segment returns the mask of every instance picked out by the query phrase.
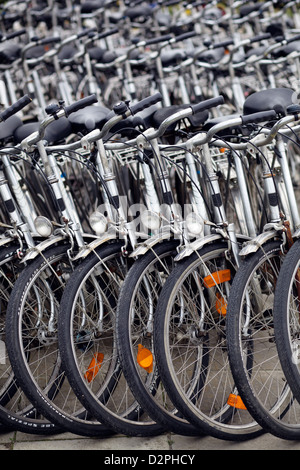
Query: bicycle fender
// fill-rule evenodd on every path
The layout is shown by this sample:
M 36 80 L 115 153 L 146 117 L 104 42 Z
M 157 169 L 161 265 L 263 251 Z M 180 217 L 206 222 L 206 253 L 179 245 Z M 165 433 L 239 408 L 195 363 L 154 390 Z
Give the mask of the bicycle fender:
M 158 243 L 162 241 L 170 239 L 170 234 L 167 230 L 165 233 L 161 233 L 153 236 L 149 238 L 144 242 L 137 246 L 137 248 L 128 256 L 131 257 L 137 257 L 145 254 L 146 253 Z
M 25 255 L 21 262 L 22 263 L 29 261 L 35 258 L 42 252 L 56 243 L 64 240 L 67 238 L 63 235 L 57 235 L 44 240 L 35 246 L 29 249 L 28 253 Z
M 103 244 L 111 240 L 116 239 L 116 235 L 114 233 L 112 234 L 106 234 L 101 237 L 98 237 L 88 244 L 82 248 L 81 248 L 79 252 L 73 259 L 75 261 L 86 258 L 90 253 Z
M 246 243 L 241 250 L 239 254 L 240 256 L 244 257 L 252 253 L 256 252 L 260 248 L 267 242 L 272 239 L 276 238 L 276 237 L 281 233 L 276 230 L 269 230 L 267 231 L 262 233 L 253 239 L 247 242 Z
M 179 261 L 197 251 L 207 244 L 217 240 L 224 239 L 224 237 L 219 233 L 215 233 L 217 234 L 213 234 L 207 235 L 202 238 L 198 239 L 194 241 L 190 244 L 182 249 L 174 259 L 176 262 Z

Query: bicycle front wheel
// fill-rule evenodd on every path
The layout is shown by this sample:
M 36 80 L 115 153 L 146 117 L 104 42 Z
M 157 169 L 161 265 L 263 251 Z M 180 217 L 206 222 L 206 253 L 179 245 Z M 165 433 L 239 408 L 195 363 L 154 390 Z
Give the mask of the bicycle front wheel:
M 187 435 L 200 435 L 200 431 L 184 419 L 174 407 L 166 392 L 160 379 L 155 359 L 153 339 L 153 328 L 155 308 L 162 288 L 174 265 L 174 258 L 178 244 L 178 240 L 170 240 L 159 244 L 136 261 L 129 271 L 126 277 L 120 293 L 117 312 L 117 341 L 121 364 L 126 380 L 138 402 L 142 404 L 153 419 L 167 429 L 178 434 Z
M 175 267 L 165 284 L 160 295 L 154 317 L 154 338 L 155 354 L 160 375 L 168 394 L 179 411 L 195 426 L 205 433 L 221 439 L 240 440 L 255 437 L 263 431 L 247 411 L 237 407 L 234 400 L 236 389 L 228 361 L 225 319 L 230 286 L 236 270 L 235 265 L 228 255 L 228 243 L 219 242 L 205 247 L 183 260 Z
M 228 304 L 227 323 L 227 333 L 229 357 L 233 375 L 242 401 L 252 415 L 265 430 L 281 438 L 288 439 L 300 439 L 300 407 L 289 386 L 279 360 L 277 345 L 274 334 L 274 321 L 273 312 L 275 288 L 284 258 L 281 248 L 281 241 L 274 241 L 266 244 L 242 262 L 234 280 Z
M 281 268 L 278 278 L 275 291 L 274 310 L 274 329 L 279 358 L 288 383 L 298 403 L 300 403 L 300 380 L 299 357 L 300 331 L 300 261 L 300 240 L 296 241 L 287 254 Z M 300 413 L 298 419 L 300 421 Z
M 77 398 L 70 385 L 62 368 L 61 357 L 58 347 L 57 331 L 59 308 L 60 301 L 67 282 L 72 272 L 72 264 L 68 255 L 69 244 L 61 244 L 51 248 L 34 259 L 22 272 L 16 282 L 10 297 L 7 310 L 6 329 L 7 348 L 11 364 L 18 383 L 30 401 L 45 418 L 61 429 L 67 430 L 76 434 L 90 436 L 108 436 L 112 434 L 112 430 L 93 419 Z
M 131 259 L 123 256 L 121 252 L 121 246 L 118 242 L 110 245 L 100 247 L 81 263 L 74 272 L 65 289 L 61 303 L 61 315 L 59 315 L 59 347 L 62 354 L 63 365 L 70 383 L 76 395 L 93 416 L 116 431 L 129 435 L 155 435 L 162 432 L 162 427 L 148 417 L 131 392 L 123 375 L 116 344 L 115 319 L 118 298 L 120 289 L 128 270 L 128 263 L 132 263 Z

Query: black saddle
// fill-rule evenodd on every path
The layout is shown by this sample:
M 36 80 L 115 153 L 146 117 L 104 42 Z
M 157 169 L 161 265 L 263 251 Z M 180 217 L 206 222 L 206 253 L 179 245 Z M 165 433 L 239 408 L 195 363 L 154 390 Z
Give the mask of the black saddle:
M 263 45 L 261 46 L 257 46 L 259 47 L 252 48 L 246 52 L 245 57 L 247 59 L 252 56 L 254 55 L 258 56 L 262 55 L 267 48 L 268 47 Z
M 164 67 L 173 66 L 179 64 L 185 59 L 187 58 L 187 55 L 185 51 L 181 49 L 176 49 L 172 50 L 166 51 L 161 54 L 161 58 L 162 64 Z
M 60 61 L 68 60 L 73 58 L 74 56 L 78 51 L 74 46 L 70 45 L 65 45 L 60 51 L 58 54 L 58 57 Z
M 71 114 L 68 118 L 74 133 L 78 133 L 85 134 L 97 128 L 101 128 L 106 121 L 110 110 L 103 106 L 89 106 L 82 109 Z
M 88 53 L 90 57 L 92 60 L 96 60 L 97 62 L 101 62 L 102 60 L 102 58 L 106 51 L 107 50 L 100 47 L 94 46 L 88 49 Z
M 18 128 L 23 125 L 22 124 L 22 120 L 17 116 L 12 116 L 5 121 L 0 123 L 0 141 L 3 141 L 13 136 L 13 135 L 17 128 Z
M 280 107 L 286 113 L 286 108 L 291 105 L 294 104 L 292 99 L 294 92 L 292 89 L 284 88 L 273 88 L 256 92 L 250 95 L 245 101 L 243 109 L 243 114 L 248 115 L 253 113 L 265 111 L 274 109 L 280 111 Z
M 219 48 L 203 51 L 196 59 L 202 62 L 206 62 L 212 64 L 220 61 L 224 56 L 225 50 L 223 47 L 219 47 Z M 197 55 L 197 49 L 194 54 L 195 55 Z
M 10 64 L 19 58 L 21 54 L 21 48 L 18 44 L 14 44 L 13 43 L 9 44 L 5 44 L 4 47 L 1 47 L 0 52 L 0 64 Z
M 80 133 L 84 135 L 95 129 L 101 129 L 105 123 L 108 120 L 115 115 L 114 112 L 103 106 L 90 106 L 71 114 L 68 118 L 72 128 L 73 132 L 77 134 Z M 113 127 L 110 132 L 113 133 L 120 133 L 125 136 L 131 135 L 131 131 L 138 126 L 146 127 L 141 116 L 132 116 L 125 119 L 120 122 Z
M 89 0 L 81 4 L 81 13 L 84 14 L 88 14 L 93 12 L 98 9 L 103 7 L 105 4 L 105 0 Z
M 67 137 L 72 134 L 72 128 L 70 123 L 67 118 L 62 118 L 58 120 L 51 123 L 46 129 L 44 138 L 50 145 L 59 142 Z M 13 134 L 15 144 L 17 144 L 34 132 L 38 131 L 40 123 L 36 122 L 24 124 L 18 127 Z
M 259 11 L 262 6 L 263 8 L 264 3 L 262 2 L 252 4 L 243 6 L 242 5 L 239 11 L 240 17 L 244 17 L 252 13 L 252 12 Z

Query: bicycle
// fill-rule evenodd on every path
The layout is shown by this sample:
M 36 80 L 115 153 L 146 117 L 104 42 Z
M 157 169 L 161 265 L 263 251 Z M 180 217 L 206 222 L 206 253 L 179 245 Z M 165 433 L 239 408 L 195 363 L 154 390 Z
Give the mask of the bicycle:
M 80 403 L 78 407 L 76 398 L 71 400 L 71 390 L 61 365 L 61 359 L 57 346 L 57 327 L 59 303 L 66 283 L 77 263 L 92 251 L 98 253 L 104 241 L 96 237 L 92 244 L 86 244 L 80 229 L 72 216 L 72 209 L 67 204 L 67 200 L 60 197 L 60 208 L 65 224 L 65 234 L 61 228 L 57 234 L 46 241 L 48 248 L 39 253 L 36 249 L 29 252 L 24 259 L 27 264 L 26 268 L 19 277 L 11 294 L 7 312 L 7 326 L 9 333 L 7 340 L 7 347 L 15 373 L 22 388 L 30 400 L 43 415 L 59 426 L 81 435 L 110 435 L 111 431 L 108 427 L 90 418 L 90 414 L 86 412 Z M 22 145 L 24 149 L 37 143 L 40 154 L 47 165 L 47 158 L 51 158 L 51 153 L 46 156 L 40 143 L 41 135 L 29 136 Z M 65 109 L 59 107 L 52 111 L 51 115 L 42 126 L 54 119 L 54 114 L 62 116 L 73 109 L 79 108 L 78 103 L 87 105 L 91 100 L 83 99 Z M 115 267 L 117 264 L 117 258 L 122 259 L 121 243 L 116 243 L 108 247 L 114 255 Z M 123 117 L 116 115 L 111 120 L 112 125 Z M 78 147 L 82 145 L 76 142 L 66 147 Z M 110 384 L 106 384 L 108 391 L 114 381 L 112 376 Z M 137 111 L 147 105 L 143 102 L 140 108 L 136 105 Z M 106 183 L 112 192 L 113 183 Z M 52 183 L 58 185 L 57 180 L 51 179 Z M 16 309 L 21 313 L 15 317 Z M 18 334 L 21 321 L 21 335 Z M 150 98 L 146 103 L 153 104 Z M 61 193 L 56 191 L 57 199 Z M 112 196 L 118 197 L 113 191 Z M 55 189 L 59 192 L 59 185 Z M 103 391 L 105 397 L 106 386 Z
M 297 106 L 287 107 L 287 116 L 280 119 L 261 142 L 262 146 L 271 143 L 271 139 L 277 138 L 280 149 L 279 159 L 285 180 L 286 189 L 290 191 L 288 197 L 291 213 L 290 220 L 280 209 L 280 201 L 275 185 L 273 190 L 274 197 L 269 199 L 271 212 L 271 221 L 265 225 L 263 232 L 240 251 L 240 255 L 243 259 L 233 281 L 228 303 L 226 319 L 226 335 L 228 343 L 228 352 L 232 373 L 235 380 L 240 397 L 245 407 L 265 430 L 285 439 L 297 439 L 299 435 L 297 419 L 297 404 L 285 376 L 285 371 L 281 368 L 274 336 L 274 293 L 278 277 L 285 257 L 293 241 L 293 233 L 299 225 L 299 217 L 292 186 L 284 147 L 282 143 L 282 136 L 289 135 L 290 129 L 280 131 L 283 126 L 298 120 Z M 265 168 L 266 181 L 272 177 L 272 172 Z M 264 353 L 264 362 L 261 361 L 261 353 Z
M 181 416 L 175 416 L 173 407 L 168 401 L 166 395 L 161 398 L 159 386 L 155 388 L 151 382 L 151 377 L 157 375 L 156 353 L 153 349 L 153 323 L 157 314 L 158 306 L 160 299 L 160 292 L 163 292 L 173 274 L 172 269 L 176 259 L 180 257 L 180 253 L 187 256 L 196 249 L 193 245 L 200 247 L 214 240 L 220 235 L 207 234 L 207 238 L 203 237 L 203 223 L 200 222 L 200 231 L 193 235 L 200 239 L 190 244 L 184 242 L 186 234 L 181 241 L 178 232 L 173 241 L 166 233 L 164 242 L 163 233 L 157 237 L 152 237 L 142 246 L 137 249 L 131 256 L 140 256 L 127 275 L 120 293 L 117 314 L 117 336 L 123 370 L 132 391 L 140 402 L 144 404 L 150 415 L 173 431 L 178 433 L 195 433 L 195 427 L 187 426 Z M 210 179 L 207 186 L 213 185 L 213 201 L 217 199 L 216 194 L 220 194 L 213 177 L 214 173 L 207 154 Z M 214 220 L 218 220 L 221 225 L 220 217 L 224 217 L 222 206 L 214 207 Z M 144 369 L 138 358 L 146 355 L 151 366 L 151 372 L 146 365 Z M 174 120 L 179 119 L 179 114 L 174 114 L 164 123 L 166 128 Z M 189 108 L 180 111 L 182 117 L 190 112 Z M 179 143 L 178 147 L 189 148 L 187 143 Z M 195 185 L 195 175 L 191 172 L 193 184 Z M 200 212 L 204 221 L 209 219 L 205 216 Z M 196 219 L 195 225 L 199 225 L 199 220 Z M 204 107 L 209 101 L 201 103 Z M 217 99 L 210 102 L 217 104 Z M 232 124 L 237 123 L 231 119 Z M 176 250 L 180 251 L 176 256 Z M 139 353 L 140 349 L 144 353 Z

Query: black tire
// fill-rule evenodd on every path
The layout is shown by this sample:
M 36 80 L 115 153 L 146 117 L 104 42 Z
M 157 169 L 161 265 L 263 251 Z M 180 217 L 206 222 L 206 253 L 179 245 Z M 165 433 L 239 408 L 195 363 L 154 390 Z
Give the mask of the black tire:
M 274 329 L 279 358 L 288 383 L 298 403 L 300 403 L 300 381 L 299 358 L 299 334 L 300 328 L 299 305 L 299 278 L 300 250 L 300 240 L 296 241 L 287 254 L 281 268 L 278 278 L 275 291 L 274 310 Z
M 46 420 L 36 409 L 24 393 L 17 381 L 9 359 L 7 348 L 7 340 L 6 317 L 8 303 L 11 295 L 12 290 L 18 277 L 22 271 L 23 267 L 17 255 L 18 246 L 13 245 L 0 248 L 0 285 L 1 295 L 0 297 L 1 311 L 0 319 L 1 323 L 1 341 L 2 349 L 1 354 L 0 377 L 0 421 L 2 424 L 1 430 L 10 429 L 27 433 L 34 434 L 50 435 L 60 433 L 63 429 Z
M 178 240 L 171 240 L 159 244 L 136 261 L 129 271 L 122 286 L 119 298 L 116 321 L 117 341 L 121 365 L 128 384 L 137 400 L 144 406 L 150 416 L 164 428 L 175 433 L 185 435 L 200 435 L 200 431 L 184 419 L 174 408 L 160 380 L 155 360 L 153 338 L 153 313 L 164 282 L 174 265 L 174 258 L 178 244 Z M 142 349 L 151 357 L 151 368 L 142 366 L 142 361 L 137 361 Z
M 129 435 L 156 435 L 161 433 L 161 427 L 148 418 L 132 394 L 123 375 L 116 347 L 115 328 L 115 315 L 120 286 L 123 281 L 128 270 L 128 263 L 132 263 L 129 258 L 124 258 L 121 252 L 121 244 L 115 243 L 100 247 L 80 264 L 73 274 L 65 289 L 61 302 L 61 314 L 59 318 L 59 347 L 62 355 L 63 365 L 70 383 L 75 393 L 85 407 L 96 418 L 116 431 Z M 90 380 L 85 376 L 88 371 L 92 372 Z
M 225 323 L 226 305 L 232 279 L 236 271 L 235 264 L 228 256 L 228 245 L 222 241 L 207 246 L 178 263 L 167 280 L 160 295 L 155 314 L 154 333 L 155 354 L 160 374 L 168 394 L 179 411 L 195 426 L 205 433 L 217 438 L 231 440 L 245 440 L 260 435 L 263 431 L 248 412 L 232 405 L 228 400 L 235 392 L 236 388 L 231 373 L 228 360 Z M 215 284 L 212 280 L 221 270 L 224 277 Z
M 291 391 L 280 363 L 274 335 L 274 326 L 273 309 L 275 288 L 284 257 L 281 248 L 281 241 L 271 241 L 254 253 L 243 260 L 234 280 L 228 304 L 227 325 L 227 333 L 229 357 L 233 375 L 242 401 L 254 418 L 266 431 L 284 439 L 300 439 L 299 412 L 300 408 Z M 246 350 L 251 356 L 251 366 L 247 361 Z
M 60 300 L 66 281 L 72 271 L 72 266 L 67 251 L 69 245 L 63 244 L 52 247 L 34 259 L 23 271 L 16 282 L 11 294 L 7 310 L 7 348 L 10 360 L 17 380 L 26 395 L 34 406 L 42 415 L 59 429 L 67 430 L 76 434 L 88 436 L 110 436 L 113 432 L 109 429 L 90 417 L 89 413 L 85 410 L 73 392 L 62 369 L 57 337 L 57 318 Z

